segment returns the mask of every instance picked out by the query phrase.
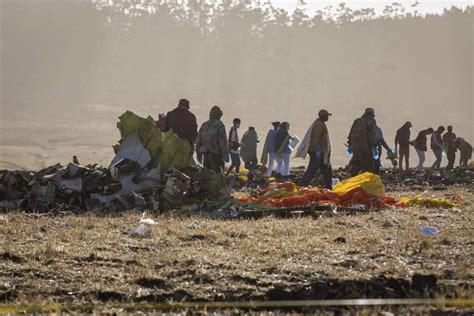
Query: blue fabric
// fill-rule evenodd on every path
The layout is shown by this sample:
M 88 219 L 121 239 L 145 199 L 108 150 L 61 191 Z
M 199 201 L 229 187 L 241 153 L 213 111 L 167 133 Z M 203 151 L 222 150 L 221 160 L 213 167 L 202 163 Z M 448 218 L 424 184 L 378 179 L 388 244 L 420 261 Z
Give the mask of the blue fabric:
M 378 142 L 383 139 L 383 133 L 381 129 L 381 128 L 376 125 L 375 128 L 375 138 L 377 142 Z
M 268 152 L 270 153 L 274 153 L 276 152 L 275 145 L 275 135 L 276 131 L 275 130 L 271 130 L 273 131 L 270 131 L 268 141 Z
M 289 141 L 283 149 L 282 154 L 291 154 L 292 150 L 289 145 Z
M 279 146 L 278 145 L 278 138 L 280 139 L 280 143 L 288 135 L 289 135 L 288 131 L 288 127 L 283 124 L 281 124 L 275 134 L 275 147 Z M 292 150 L 289 145 L 289 141 L 287 141 L 282 150 L 281 154 L 291 154 Z M 280 148 L 276 148 L 277 151 Z

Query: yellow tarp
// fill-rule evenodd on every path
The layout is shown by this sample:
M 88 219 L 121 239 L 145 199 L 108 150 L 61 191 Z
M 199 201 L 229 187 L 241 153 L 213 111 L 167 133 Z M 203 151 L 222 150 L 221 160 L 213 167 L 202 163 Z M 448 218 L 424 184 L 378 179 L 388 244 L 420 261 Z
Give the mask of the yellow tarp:
M 401 199 L 399 203 L 403 206 L 412 206 L 416 205 L 430 208 L 431 207 L 451 208 L 458 207 L 458 204 L 451 200 L 446 198 L 433 198 L 423 197 L 420 195 L 416 195 L 415 197 L 411 198 L 405 197 Z
M 348 179 L 338 183 L 333 187 L 333 192 L 339 195 L 343 195 L 353 190 L 358 188 L 362 188 L 365 192 L 379 197 L 385 197 L 385 193 L 384 186 L 379 176 L 368 172 L 366 172 L 356 176 Z

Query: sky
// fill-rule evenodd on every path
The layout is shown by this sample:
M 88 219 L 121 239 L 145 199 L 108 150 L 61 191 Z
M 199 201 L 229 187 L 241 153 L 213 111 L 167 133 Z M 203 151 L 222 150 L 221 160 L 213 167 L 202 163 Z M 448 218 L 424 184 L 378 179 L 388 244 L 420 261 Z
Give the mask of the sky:
M 313 13 L 318 10 L 331 6 L 336 7 L 339 3 L 343 2 L 352 9 L 357 9 L 370 7 L 375 9 L 377 13 L 382 13 L 383 9 L 394 2 L 400 3 L 410 12 L 416 10 L 420 13 L 424 14 L 431 13 L 442 13 L 444 8 L 449 8 L 452 6 L 463 8 L 474 3 L 472 0 L 417 0 L 374 0 L 370 1 L 348 0 L 343 1 L 335 0 L 306 0 L 308 11 L 308 13 Z M 298 1 L 299 0 L 272 0 L 272 4 L 275 6 L 281 7 L 289 11 L 294 10 Z M 419 3 L 415 8 L 411 6 L 417 2 Z

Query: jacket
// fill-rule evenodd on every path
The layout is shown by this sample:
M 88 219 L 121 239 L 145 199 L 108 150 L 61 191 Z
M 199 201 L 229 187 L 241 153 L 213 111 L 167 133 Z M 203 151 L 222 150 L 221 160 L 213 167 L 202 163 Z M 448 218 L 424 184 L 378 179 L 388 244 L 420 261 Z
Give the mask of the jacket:
M 444 149 L 448 152 L 452 152 L 457 150 L 454 147 L 453 141 L 456 139 L 456 134 L 451 132 L 446 132 L 443 136 L 443 149 Z
M 469 143 L 462 138 L 457 138 L 456 140 L 458 143 L 458 148 L 460 149 L 461 155 L 461 160 L 464 159 L 470 159 L 472 158 L 472 154 L 473 148 Z
M 318 118 L 312 126 L 311 137 L 308 152 L 313 152 L 317 149 L 320 149 L 322 153 L 327 153 L 331 151 L 328 130 L 326 125 L 323 121 Z
M 375 124 L 374 120 L 366 116 L 362 116 L 354 121 L 349 134 L 348 138 L 348 142 L 353 148 L 370 148 L 376 145 L 375 132 Z
M 399 145 L 401 147 L 399 148 L 408 147 L 410 143 L 410 128 L 406 126 L 403 126 L 397 130 L 395 140 L 395 146 Z
M 182 139 L 187 139 L 192 144 L 193 144 L 198 134 L 197 129 L 197 125 L 196 118 L 187 108 L 178 107 L 173 110 L 167 113 L 166 118 L 166 122 L 164 132 L 172 130 L 176 133 L 176 135 Z
M 234 126 L 230 128 L 228 140 L 229 148 L 230 152 L 234 154 L 238 154 L 240 145 L 239 140 L 237 128 L 235 128 Z
M 196 150 L 198 154 L 211 153 L 217 154 L 221 155 L 229 153 L 228 145 L 225 128 L 224 124 L 220 120 L 216 119 L 210 119 L 201 125 L 196 141 Z
M 257 145 L 258 137 L 256 132 L 255 129 L 250 129 L 242 136 L 241 147 L 240 156 L 241 156 L 244 162 L 255 161 L 257 160 Z
M 268 154 L 273 153 L 275 153 L 275 151 L 274 136 L 276 131 L 274 129 L 270 129 L 267 134 L 262 152 L 261 159 L 261 164 L 266 165 L 268 162 Z
M 431 149 L 434 150 L 441 150 L 443 146 L 443 143 L 442 138 L 440 133 L 436 132 L 434 132 L 431 136 Z
M 416 139 L 415 140 L 415 149 L 416 149 L 420 151 L 427 151 L 427 134 L 426 130 L 421 130 L 423 131 L 420 131 Z
M 288 131 L 288 126 L 282 123 L 279 127 L 275 134 L 275 138 L 274 142 L 277 155 L 287 154 L 291 154 L 292 149 L 291 149 L 289 145 L 290 139 L 291 138 Z

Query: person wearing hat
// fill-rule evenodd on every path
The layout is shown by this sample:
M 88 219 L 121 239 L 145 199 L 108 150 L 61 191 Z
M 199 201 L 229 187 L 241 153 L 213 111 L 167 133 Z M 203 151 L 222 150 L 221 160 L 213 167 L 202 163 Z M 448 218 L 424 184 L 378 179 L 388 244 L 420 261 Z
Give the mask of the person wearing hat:
M 306 135 L 297 151 L 296 157 L 305 158 L 306 154 L 309 154 L 310 158 L 308 167 L 304 175 L 299 184 L 305 186 L 309 185 L 315 176 L 317 171 L 320 169 L 324 179 L 325 187 L 328 189 L 332 189 L 332 169 L 330 161 L 331 151 L 331 147 L 329 135 L 326 123 L 331 115 L 328 111 L 323 109 L 318 112 L 318 117 L 308 130 Z
M 202 124 L 196 140 L 196 144 L 197 160 L 204 165 L 204 167 L 216 172 L 219 173 L 223 172 L 225 163 L 229 162 L 229 150 L 226 131 L 223 122 L 220 120 L 223 114 L 222 110 L 218 106 L 214 106 L 210 111 L 209 120 Z
M 455 159 L 456 155 L 456 148 L 455 148 L 453 143 L 454 141 L 457 137 L 455 133 L 453 133 L 453 129 L 452 125 L 447 127 L 447 131 L 443 136 L 443 149 L 446 153 L 448 163 L 446 167 L 446 170 L 450 170 L 454 168 Z
M 409 120 L 405 124 L 396 131 L 395 144 L 395 152 L 399 152 L 399 166 L 400 170 L 403 170 L 402 165 L 404 159 L 405 161 L 405 170 L 409 170 L 410 143 L 410 128 L 412 128 L 412 124 Z
M 190 102 L 186 99 L 181 99 L 175 109 L 167 113 L 166 118 L 165 125 L 163 131 L 167 132 L 171 129 L 179 138 L 187 140 L 193 145 L 196 139 L 198 133 L 197 128 L 197 123 L 195 115 L 189 111 L 190 106 Z
M 375 114 L 373 108 L 366 108 L 364 114 L 353 122 L 348 138 L 348 142 L 353 154 L 350 165 L 350 172 L 353 177 L 360 173 L 367 172 L 372 172 L 373 162 L 373 154 L 372 150 L 376 145 L 377 143 L 375 135 Z

